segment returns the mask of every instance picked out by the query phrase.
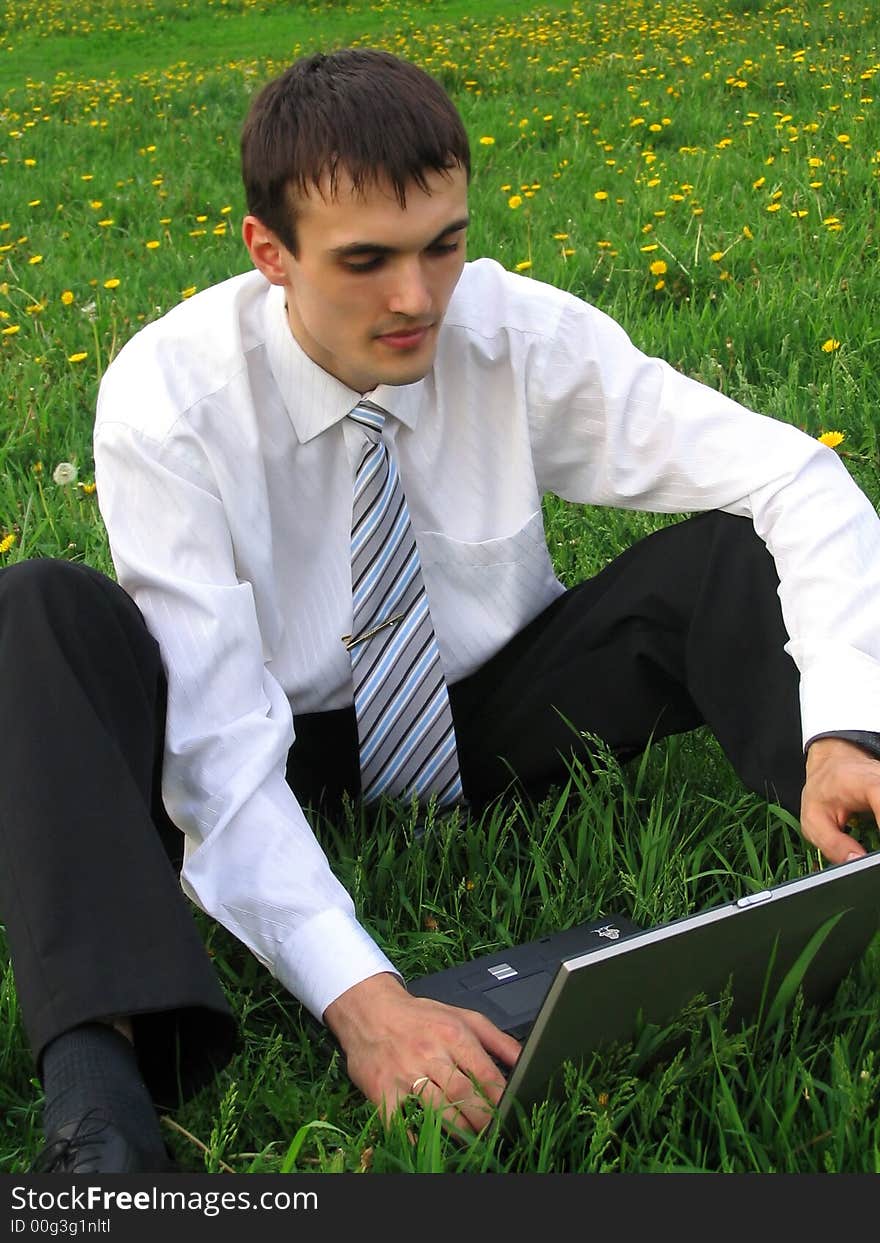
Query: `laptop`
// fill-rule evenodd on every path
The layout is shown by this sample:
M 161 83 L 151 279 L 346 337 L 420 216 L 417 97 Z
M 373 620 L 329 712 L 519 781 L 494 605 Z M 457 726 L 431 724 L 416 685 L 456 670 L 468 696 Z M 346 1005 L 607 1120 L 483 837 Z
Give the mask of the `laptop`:
M 880 856 L 880 851 L 650 929 L 641 928 L 624 916 L 609 916 L 407 982 L 410 993 L 479 1011 L 525 1044 L 510 1074 L 497 1111 L 500 1126 L 508 1126 L 515 1112 L 562 1093 L 564 1063 L 584 1064 L 605 1047 L 633 1042 L 665 1029 L 696 999 L 709 1008 L 726 1008 L 726 1025 L 731 1028 L 777 1015 L 801 988 L 810 1005 L 827 1000 L 880 930 Z

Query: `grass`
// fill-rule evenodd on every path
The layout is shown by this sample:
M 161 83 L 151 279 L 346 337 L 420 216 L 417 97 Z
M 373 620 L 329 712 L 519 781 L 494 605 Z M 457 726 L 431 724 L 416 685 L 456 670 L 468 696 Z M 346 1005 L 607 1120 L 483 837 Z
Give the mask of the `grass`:
M 471 251 L 575 291 L 617 317 L 640 346 L 743 402 L 816 434 L 839 430 L 842 459 L 875 504 L 880 500 L 880 458 L 873 406 L 880 379 L 876 293 L 880 153 L 877 149 L 878 20 L 867 0 L 824 5 L 617 0 L 601 5 L 414 3 L 285 4 L 266 0 L 190 0 L 189 5 L 8 0 L 9 23 L 0 41 L 0 395 L 0 566 L 28 556 L 63 556 L 111 569 L 93 483 L 90 437 L 97 383 L 111 356 L 136 329 L 187 295 L 248 266 L 236 230 L 243 208 L 236 163 L 237 136 L 250 92 L 301 52 L 353 41 L 386 46 L 435 72 L 459 104 L 474 146 Z M 685 1043 L 673 1060 L 650 1067 L 638 1048 L 611 1051 L 568 1078 L 566 1103 L 539 1108 L 512 1142 L 494 1134 L 475 1145 L 456 1145 L 414 1104 L 388 1134 L 349 1082 L 334 1044 L 221 927 L 199 920 L 242 1028 L 242 1049 L 218 1081 L 165 1125 L 184 1168 L 247 1171 L 880 1171 L 876 950 L 819 1013 L 795 999 L 784 1021 L 731 1033 L 696 1009 L 681 1020 Z M 743 791 L 711 737 L 670 739 L 625 771 L 605 760 L 537 809 L 510 801 L 473 820 L 443 816 L 420 838 L 408 808 L 383 807 L 375 824 L 353 808 L 348 825 L 315 827 L 367 925 L 408 975 L 423 972 L 601 913 L 623 912 L 655 924 L 817 867 L 786 815 Z M 24 1042 L 10 970 L 0 984 L 0 1170 L 22 1171 L 39 1149 L 39 1092 Z M 575 582 L 670 516 L 592 510 L 545 499 L 548 540 L 562 581 Z M 76 465 L 78 480 L 57 485 L 52 474 L 62 460 Z

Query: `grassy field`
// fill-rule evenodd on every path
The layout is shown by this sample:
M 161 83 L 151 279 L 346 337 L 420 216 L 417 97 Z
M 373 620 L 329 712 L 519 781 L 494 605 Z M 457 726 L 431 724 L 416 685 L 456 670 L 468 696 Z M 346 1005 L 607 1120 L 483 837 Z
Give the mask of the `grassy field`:
M 593 300 L 625 325 L 637 344 L 747 404 L 830 440 L 874 503 L 880 501 L 878 261 L 880 21 L 870 0 L 783 4 L 624 0 L 565 6 L 489 0 L 477 10 L 464 2 L 282 3 L 278 0 L 6 1 L 0 61 L 0 566 L 34 555 L 79 559 L 111 569 L 95 491 L 90 439 L 97 384 L 112 355 L 137 328 L 195 291 L 249 266 L 237 232 L 243 206 L 237 167 L 237 138 L 250 93 L 302 52 L 346 44 L 380 45 L 425 65 L 455 97 L 473 139 L 472 251 Z M 675 1059 L 648 1071 L 633 1051 L 620 1050 L 570 1078 L 566 1105 L 541 1108 L 514 1139 L 456 1145 L 416 1105 L 389 1135 L 349 1083 L 333 1044 L 224 931 L 203 920 L 204 934 L 243 1026 L 243 1050 L 215 1084 L 166 1123 L 169 1141 L 186 1170 L 880 1171 L 879 955 L 871 955 L 821 1014 L 797 1005 L 785 1023 L 731 1035 L 697 1012 L 686 1019 L 687 1044 Z M 657 746 L 642 765 L 622 771 L 609 761 L 536 810 L 510 804 L 477 821 L 445 817 L 419 839 L 407 810 L 386 808 L 375 826 L 354 813 L 346 830 L 317 826 L 368 927 L 412 975 L 600 913 L 623 911 L 649 925 L 817 867 L 786 814 L 744 793 L 712 739 L 699 735 Z M 0 986 L 0 1170 L 24 1170 L 39 1147 L 39 1097 L 7 971 Z M 548 537 L 563 581 L 576 582 L 666 517 L 570 507 L 546 498 Z

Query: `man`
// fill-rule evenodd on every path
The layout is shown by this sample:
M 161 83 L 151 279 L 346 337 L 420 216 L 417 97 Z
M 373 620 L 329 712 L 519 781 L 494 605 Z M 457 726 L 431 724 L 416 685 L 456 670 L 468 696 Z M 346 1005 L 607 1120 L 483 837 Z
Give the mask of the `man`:
M 203 292 L 140 332 L 115 359 L 102 384 L 94 439 L 99 493 L 119 580 L 146 619 L 108 582 L 64 566 L 78 616 L 90 616 L 92 667 L 75 678 L 79 697 L 99 700 L 104 742 L 121 730 L 135 791 L 116 759 L 102 760 L 114 799 L 88 827 L 90 860 L 107 850 L 103 887 L 124 907 L 78 917 L 102 968 L 98 984 L 77 983 L 71 1003 L 28 1021 L 43 1072 L 73 1040 L 90 1044 L 93 1065 L 131 1036 L 145 1092 L 161 1098 L 175 1072 L 184 1094 L 228 1053 L 229 1018 L 155 854 L 163 816 L 154 783 L 164 723 L 164 803 L 186 840 L 181 882 L 193 901 L 228 927 L 341 1042 L 351 1078 L 386 1115 L 415 1091 L 466 1132 L 483 1126 L 519 1046 L 480 1016 L 409 996 L 389 959 L 366 933 L 310 829 L 305 807 L 335 804 L 343 791 L 485 805 L 516 779 L 535 795 L 561 779 L 585 732 L 602 736 L 619 756 L 635 755 L 651 738 L 709 723 L 745 782 L 802 814 L 803 834 L 834 863 L 865 851 L 845 829 L 852 812 L 880 810 L 877 715 L 880 692 L 880 525 L 835 455 L 793 428 L 754 414 L 638 352 L 614 322 L 576 298 L 483 261 L 465 265 L 469 147 L 459 116 L 439 86 L 414 66 L 377 51 L 351 50 L 301 60 L 256 97 L 244 129 L 241 154 L 249 208 L 242 234 L 255 270 Z M 668 511 L 713 510 L 642 540 L 591 581 L 565 592 L 553 575 L 541 525 L 543 492 L 578 501 Z M 53 1104 L 49 1136 L 69 1168 L 109 1168 L 81 1090 L 67 1111 Z M 158 1162 L 102 1096 L 97 1111 L 131 1169 Z M 62 610 L 60 576 L 31 574 L 24 588 Z M 81 659 L 73 644 L 53 639 L 60 665 Z M 22 1009 L 36 1016 L 42 996 L 35 987 Z M 34 953 L 27 979 L 45 970 L 45 954 Z M 96 637 L 99 602 L 110 638 Z M 178 938 L 187 950 L 168 968 Z

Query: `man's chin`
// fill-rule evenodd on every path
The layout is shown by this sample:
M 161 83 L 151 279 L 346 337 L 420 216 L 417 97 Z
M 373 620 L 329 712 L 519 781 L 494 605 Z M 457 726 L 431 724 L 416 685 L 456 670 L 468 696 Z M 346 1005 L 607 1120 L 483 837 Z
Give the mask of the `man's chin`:
M 432 369 L 436 350 L 432 349 L 428 351 L 420 351 L 418 356 L 388 360 L 383 360 L 382 364 L 376 368 L 376 381 L 374 387 L 383 384 L 391 386 L 400 386 L 415 383 L 424 378 Z

